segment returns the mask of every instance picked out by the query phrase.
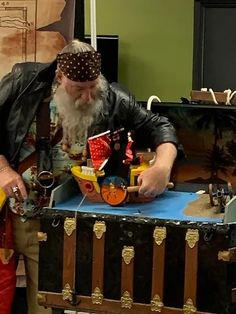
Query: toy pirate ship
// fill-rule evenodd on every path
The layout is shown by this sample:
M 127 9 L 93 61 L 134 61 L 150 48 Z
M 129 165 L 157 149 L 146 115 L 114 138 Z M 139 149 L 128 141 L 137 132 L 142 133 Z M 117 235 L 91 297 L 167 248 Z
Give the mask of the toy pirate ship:
M 141 196 L 138 192 L 139 188 L 137 184 L 137 179 L 141 172 L 150 167 L 150 162 L 155 156 L 153 152 L 134 153 L 133 148 L 134 141 L 132 140 L 130 131 L 127 135 L 128 139 L 124 152 L 125 156 L 119 161 L 123 164 L 116 167 L 122 166 L 127 169 L 126 176 L 111 175 L 107 175 L 105 167 L 113 153 L 117 153 L 117 151 L 121 151 L 120 134 L 125 130 L 121 129 L 115 132 L 107 131 L 89 138 L 88 143 L 91 159 L 87 159 L 87 166 L 76 166 L 71 169 L 74 176 L 79 185 L 81 192 L 86 195 L 87 199 L 93 202 L 105 202 L 113 206 L 117 206 L 126 202 L 133 203 L 151 201 L 153 198 Z

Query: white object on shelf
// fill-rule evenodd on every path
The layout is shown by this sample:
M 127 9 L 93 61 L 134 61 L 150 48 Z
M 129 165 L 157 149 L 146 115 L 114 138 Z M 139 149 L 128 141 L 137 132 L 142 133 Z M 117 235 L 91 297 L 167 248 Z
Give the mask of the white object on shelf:
M 154 95 L 153 95 L 151 96 L 150 96 L 147 102 L 147 107 L 146 108 L 147 110 L 151 110 L 152 101 L 154 100 L 158 100 L 156 101 L 161 102 L 160 98 L 158 96 Z

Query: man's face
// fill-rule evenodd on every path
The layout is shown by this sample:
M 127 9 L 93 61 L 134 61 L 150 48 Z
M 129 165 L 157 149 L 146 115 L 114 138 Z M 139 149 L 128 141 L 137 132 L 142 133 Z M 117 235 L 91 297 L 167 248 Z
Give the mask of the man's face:
M 56 77 L 58 84 L 54 94 L 54 98 L 58 111 L 60 117 L 62 121 L 63 131 L 63 138 L 69 147 L 70 146 L 77 142 L 84 142 L 85 138 L 87 135 L 87 131 L 93 122 L 103 110 L 103 102 L 102 95 L 106 90 L 107 84 L 104 78 L 100 77 L 93 81 L 83 82 L 76 82 L 71 80 L 66 77 L 59 71 L 56 72 Z
M 97 98 L 99 93 L 98 86 L 98 79 L 91 81 L 84 82 L 80 82 L 72 81 L 62 74 L 60 82 L 62 84 L 60 84 L 65 90 L 72 98 L 75 101 L 79 101 L 79 104 L 83 106 L 87 105 L 91 105 Z

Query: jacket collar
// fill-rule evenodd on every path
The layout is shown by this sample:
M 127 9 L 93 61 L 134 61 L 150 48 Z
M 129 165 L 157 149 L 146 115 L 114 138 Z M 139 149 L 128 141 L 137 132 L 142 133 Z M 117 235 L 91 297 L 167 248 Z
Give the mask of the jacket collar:
M 37 70 L 37 72 L 35 76 L 31 82 L 30 83 L 30 88 L 28 92 L 28 95 L 34 95 L 39 93 L 46 88 L 50 88 L 55 77 L 55 73 L 57 65 L 56 59 L 55 61 L 51 62 L 53 63 L 43 65 L 43 68 Z
M 50 83 L 54 80 L 56 68 L 57 68 L 57 62 L 55 59 L 52 63 L 46 64 L 46 66 L 39 72 L 38 77 L 38 81 L 41 82 L 50 82 Z

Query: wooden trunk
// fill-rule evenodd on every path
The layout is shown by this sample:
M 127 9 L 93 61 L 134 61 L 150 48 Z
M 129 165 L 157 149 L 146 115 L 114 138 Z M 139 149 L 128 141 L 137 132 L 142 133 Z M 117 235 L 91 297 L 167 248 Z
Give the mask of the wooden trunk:
M 41 218 L 39 288 L 39 301 L 42 305 L 65 309 L 90 311 L 98 313 L 137 313 L 141 314 L 159 312 L 167 314 L 172 313 L 236 313 L 236 308 L 232 302 L 236 301 L 236 269 L 235 265 L 236 229 L 236 224 L 224 224 L 221 218 L 211 218 L 187 216 L 183 213 L 189 203 L 196 198 L 195 193 L 167 192 L 162 196 L 149 204 L 134 204 L 116 208 L 103 204 L 92 204 L 85 201 L 76 213 L 75 209 L 80 202 L 80 198 L 76 197 L 52 209 L 44 209 Z

